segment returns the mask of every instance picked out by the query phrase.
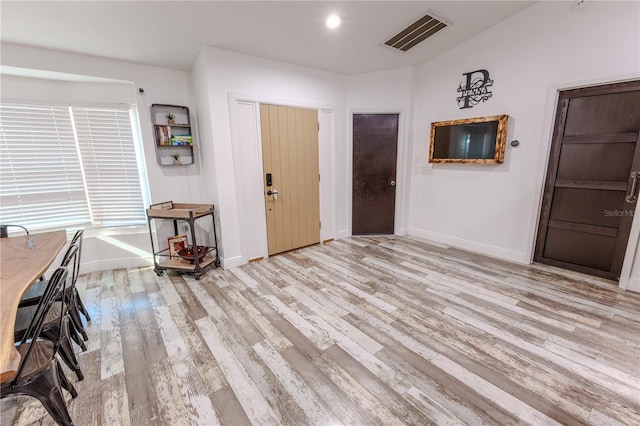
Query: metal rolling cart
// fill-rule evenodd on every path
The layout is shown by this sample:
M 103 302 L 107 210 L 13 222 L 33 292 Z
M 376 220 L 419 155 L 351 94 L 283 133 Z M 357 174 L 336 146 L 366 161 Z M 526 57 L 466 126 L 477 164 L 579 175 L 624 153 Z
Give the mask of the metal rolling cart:
M 147 214 L 154 264 L 154 270 L 159 277 L 165 270 L 172 269 L 193 273 L 196 280 L 200 279 L 205 267 L 213 264 L 217 267 L 221 265 L 218 253 L 214 214 L 214 205 L 208 204 L 182 204 L 169 201 L 164 203 L 154 204 L 146 210 Z M 152 220 L 172 220 L 174 232 L 178 236 L 178 222 L 183 221 L 189 224 L 191 243 L 194 255 L 179 255 L 170 252 L 169 248 L 156 250 L 152 228 Z M 213 235 L 213 241 L 211 245 L 203 246 L 198 246 L 196 239 L 195 221 L 205 217 L 210 217 L 212 221 Z M 199 254 L 201 249 L 204 254 Z

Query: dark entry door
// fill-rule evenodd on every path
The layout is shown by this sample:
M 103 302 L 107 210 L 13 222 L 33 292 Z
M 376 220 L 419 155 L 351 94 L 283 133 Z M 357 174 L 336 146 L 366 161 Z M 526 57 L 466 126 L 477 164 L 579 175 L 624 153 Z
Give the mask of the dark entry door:
M 352 234 L 356 235 L 371 234 L 394 234 L 396 168 L 399 114 L 353 114 L 353 147 Z
M 640 177 L 640 81 L 566 91 L 560 93 L 537 241 L 535 260 L 541 262 L 615 280 L 619 279 L 635 208 Z

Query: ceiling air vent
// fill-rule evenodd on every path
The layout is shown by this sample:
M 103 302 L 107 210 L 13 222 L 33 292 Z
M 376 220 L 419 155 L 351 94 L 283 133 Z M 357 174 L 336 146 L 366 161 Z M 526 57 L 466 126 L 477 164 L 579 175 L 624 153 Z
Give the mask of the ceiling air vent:
M 447 26 L 447 23 L 444 22 L 428 14 L 427 14 L 409 26 L 387 41 L 384 44 L 395 49 L 400 50 L 405 52 Z

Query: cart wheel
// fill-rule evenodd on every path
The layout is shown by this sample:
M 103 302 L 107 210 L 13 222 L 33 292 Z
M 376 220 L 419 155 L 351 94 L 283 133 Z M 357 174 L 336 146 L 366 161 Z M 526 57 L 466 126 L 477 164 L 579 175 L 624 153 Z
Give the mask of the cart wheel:
M 216 267 L 220 267 L 221 265 L 221 261 L 218 259 L 216 259 L 215 264 Z
M 199 280 L 201 276 L 201 273 L 194 273 L 194 276 L 195 280 Z
M 158 276 L 162 276 L 164 274 L 164 270 L 160 269 L 155 269 L 155 271 L 157 275 Z

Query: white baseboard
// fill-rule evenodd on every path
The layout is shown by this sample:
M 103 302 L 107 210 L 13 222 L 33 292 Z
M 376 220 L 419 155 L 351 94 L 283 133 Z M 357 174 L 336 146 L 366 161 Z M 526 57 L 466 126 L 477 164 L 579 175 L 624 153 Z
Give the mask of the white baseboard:
M 223 269 L 227 269 L 247 264 L 247 261 L 242 257 L 244 256 L 234 256 L 236 257 L 226 258 L 221 258 L 221 265 Z
M 627 283 L 627 285 L 626 290 L 640 293 L 640 279 L 630 278 Z
M 402 228 L 398 228 L 400 229 L 396 230 L 395 235 L 400 236 L 407 236 L 408 234 L 408 228 L 404 227 Z
M 350 235 L 348 230 L 341 230 L 337 232 L 337 236 L 336 239 L 345 238 L 349 237 Z
M 526 253 L 510 250 L 495 246 L 485 244 L 474 241 L 467 240 L 456 237 L 423 230 L 415 228 L 407 228 L 408 235 L 433 241 L 439 243 L 489 256 L 511 261 L 522 264 L 530 264 L 529 258 Z
M 153 259 L 150 257 L 129 257 L 125 258 L 113 259 L 83 263 L 80 268 L 80 274 L 116 269 L 136 268 L 143 267 L 154 267 Z
M 107 270 L 146 267 L 154 267 L 153 259 L 150 257 L 131 257 L 129 258 L 112 259 L 105 261 L 95 261 L 87 263 L 83 263 L 81 266 L 80 273 L 82 274 Z M 227 259 L 220 258 L 223 269 L 231 268 L 237 266 L 241 266 L 247 263 L 241 255 Z
M 337 236 L 336 239 L 345 238 L 347 238 L 351 236 L 351 235 L 348 230 L 342 230 L 337 232 Z M 401 228 L 395 232 L 394 231 L 394 235 L 400 236 L 404 236 L 409 235 L 408 233 L 409 228 Z

